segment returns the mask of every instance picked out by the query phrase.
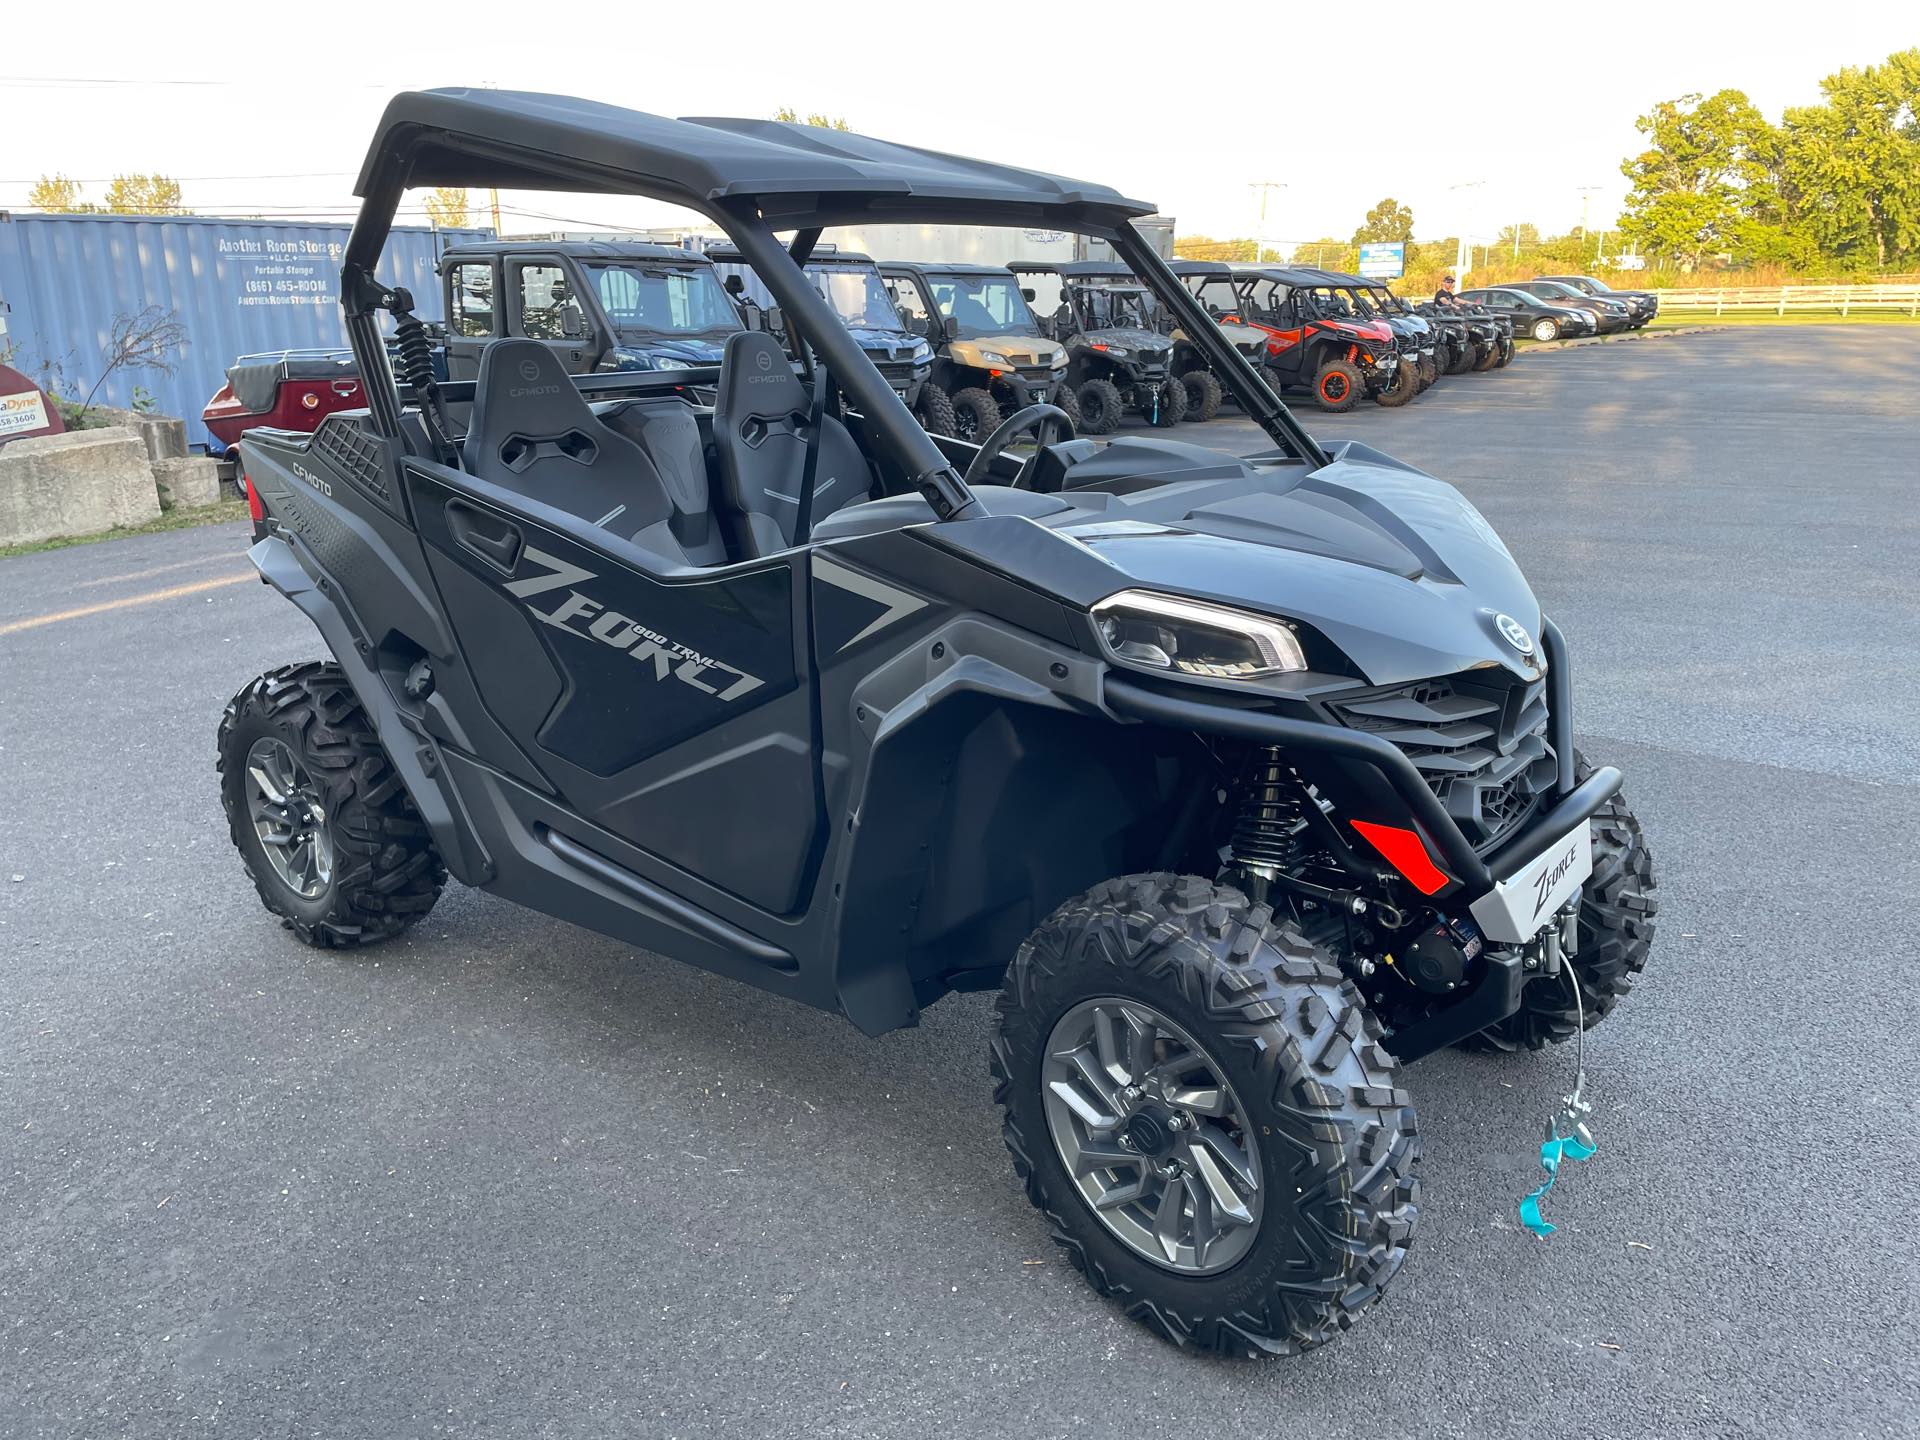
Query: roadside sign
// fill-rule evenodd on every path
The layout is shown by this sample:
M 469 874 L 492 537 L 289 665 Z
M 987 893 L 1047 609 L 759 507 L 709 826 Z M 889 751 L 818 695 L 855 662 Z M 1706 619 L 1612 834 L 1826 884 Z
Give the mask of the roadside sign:
M 47 405 L 43 392 L 23 375 L 7 366 L 0 366 L 0 444 L 12 439 L 61 433 L 65 427 L 59 411 Z
M 1401 278 L 1405 272 L 1405 242 L 1362 244 L 1359 249 L 1359 273 L 1362 278 L 1387 280 Z

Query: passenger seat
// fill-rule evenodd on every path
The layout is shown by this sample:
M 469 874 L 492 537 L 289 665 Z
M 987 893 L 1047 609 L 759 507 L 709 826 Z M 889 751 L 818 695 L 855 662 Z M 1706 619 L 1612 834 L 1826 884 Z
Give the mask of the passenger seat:
M 672 531 L 674 503 L 657 467 L 635 441 L 607 426 L 594 412 L 552 350 L 534 340 L 503 339 L 486 346 L 481 359 L 469 431 L 462 450 L 466 470 L 474 476 L 586 520 L 682 566 L 701 564 Z
M 781 345 L 766 332 L 744 331 L 730 336 L 724 349 L 714 412 L 713 438 L 720 462 L 721 500 L 747 558 L 769 554 L 792 547 L 807 448 L 806 432 L 811 403 Z M 865 457 L 839 419 L 824 416 L 811 515 L 815 523 L 846 505 L 869 499 L 874 480 Z

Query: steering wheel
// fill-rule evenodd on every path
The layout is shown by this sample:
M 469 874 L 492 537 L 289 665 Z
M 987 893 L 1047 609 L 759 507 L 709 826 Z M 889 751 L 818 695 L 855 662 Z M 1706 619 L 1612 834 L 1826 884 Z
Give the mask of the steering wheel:
M 992 462 L 1001 455 L 1015 437 L 1029 430 L 1034 431 L 1037 445 L 1044 446 L 1075 438 L 1077 433 L 1074 423 L 1064 410 L 1054 405 L 1042 403 L 1027 406 L 1001 422 L 985 440 L 963 475 L 963 483 L 970 487 L 984 482 Z M 1010 488 L 1025 488 L 1032 469 L 1032 459 L 1028 458 Z

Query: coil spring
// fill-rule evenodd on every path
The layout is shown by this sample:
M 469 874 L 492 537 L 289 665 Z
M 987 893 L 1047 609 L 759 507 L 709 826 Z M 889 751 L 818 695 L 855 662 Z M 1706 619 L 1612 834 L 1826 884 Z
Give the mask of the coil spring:
M 398 317 L 395 333 L 402 377 L 417 395 L 424 395 L 434 381 L 432 365 L 432 342 L 425 324 L 409 313 Z
M 1303 855 L 1305 824 L 1303 808 L 1307 800 L 1300 781 L 1275 746 L 1259 748 L 1252 757 L 1231 840 L 1232 862 L 1250 869 L 1270 869 L 1284 873 L 1296 869 Z

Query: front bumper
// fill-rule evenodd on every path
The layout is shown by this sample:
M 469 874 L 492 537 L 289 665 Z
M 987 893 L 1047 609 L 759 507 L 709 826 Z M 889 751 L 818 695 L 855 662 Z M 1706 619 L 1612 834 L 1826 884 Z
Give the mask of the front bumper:
M 1428 898 L 1447 915 L 1472 916 L 1483 925 L 1492 917 L 1517 913 L 1509 900 L 1513 892 L 1531 893 L 1532 870 L 1556 866 L 1562 845 L 1617 794 L 1624 780 L 1619 769 L 1604 766 L 1576 784 L 1574 773 L 1570 675 L 1562 633 L 1548 620 L 1539 636 L 1548 664 L 1549 734 L 1558 770 L 1554 785 L 1527 818 L 1484 854 L 1479 853 L 1404 750 L 1380 735 L 1332 723 L 1178 697 L 1108 674 L 1104 687 L 1107 706 L 1121 715 L 1202 734 L 1227 735 L 1323 756 L 1378 773 L 1417 829 L 1447 883 Z M 1480 978 L 1462 998 L 1395 1033 L 1389 1045 L 1402 1060 L 1430 1053 L 1485 1028 L 1518 1009 L 1521 987 L 1529 977 L 1525 952 L 1559 916 L 1524 914 L 1519 928 L 1502 930 L 1500 919 L 1492 919 Z M 1531 935 L 1519 930 L 1537 920 Z

